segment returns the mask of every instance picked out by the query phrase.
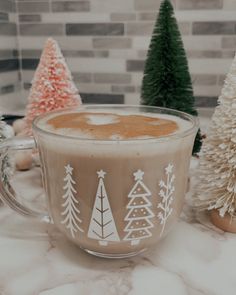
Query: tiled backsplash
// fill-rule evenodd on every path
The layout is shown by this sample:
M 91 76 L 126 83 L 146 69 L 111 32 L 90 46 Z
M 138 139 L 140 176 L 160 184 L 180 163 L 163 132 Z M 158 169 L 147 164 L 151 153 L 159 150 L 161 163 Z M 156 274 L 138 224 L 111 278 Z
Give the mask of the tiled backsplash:
M 0 109 L 6 106 L 10 108 L 16 108 L 20 106 L 19 101 L 15 99 L 16 97 L 12 94 L 19 90 L 19 64 L 17 46 L 17 40 L 16 36 L 17 34 L 15 1 L 7 0 L 0 0 Z
M 86 102 L 138 103 L 145 59 L 153 27 L 160 4 L 160 0 L 86 0 L 82 1 L 44 0 L 16 0 L 15 6 L 13 1 L 7 0 L 0 0 L 0 80 L 1 93 L 16 90 L 18 79 L 17 72 L 18 62 L 16 56 L 16 39 L 18 43 L 20 72 L 23 91 L 20 95 L 18 103 L 26 101 L 29 86 L 44 43 L 47 36 L 53 36 L 58 40 L 81 93 Z M 236 0 L 173 0 L 173 2 L 189 60 L 189 64 L 198 106 L 214 106 L 221 89 L 225 75 L 228 70 L 233 57 L 236 46 Z M 17 31 L 19 37 L 15 37 Z

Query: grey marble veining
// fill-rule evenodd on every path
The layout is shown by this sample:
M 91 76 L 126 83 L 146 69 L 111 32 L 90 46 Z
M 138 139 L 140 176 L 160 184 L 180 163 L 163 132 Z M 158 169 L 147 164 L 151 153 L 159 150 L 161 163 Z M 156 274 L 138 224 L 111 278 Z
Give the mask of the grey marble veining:
M 62 295 L 66 294 L 75 295 L 81 294 L 92 295 L 177 295 L 235 295 L 236 265 L 235 249 L 236 245 L 236 235 L 222 232 L 211 225 L 206 215 L 196 215 L 188 204 L 191 199 L 192 188 L 187 196 L 187 201 L 179 221 L 166 238 L 152 248 L 136 257 L 118 260 L 109 260 L 97 258 L 89 255 L 65 239 L 55 228 L 31 219 L 20 217 L 6 207 L 0 207 L 0 294 L 15 295 Z M 25 198 L 34 195 L 35 200 L 41 196 L 42 192 L 39 179 L 39 172 L 36 168 L 27 172 L 16 174 L 15 185 L 25 194 Z M 201 110 L 201 127 L 205 131 L 209 123 L 209 111 Z M 197 160 L 193 159 L 191 165 L 191 176 L 197 165 Z

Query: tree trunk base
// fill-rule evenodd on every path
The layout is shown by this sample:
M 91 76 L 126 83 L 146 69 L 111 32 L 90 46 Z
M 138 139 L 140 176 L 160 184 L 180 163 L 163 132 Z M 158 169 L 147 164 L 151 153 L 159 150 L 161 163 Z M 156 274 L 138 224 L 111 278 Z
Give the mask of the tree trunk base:
M 221 217 L 218 210 L 211 210 L 210 213 L 210 218 L 212 223 L 217 227 L 222 230 L 226 232 L 235 233 L 236 233 L 236 217 L 233 217 L 226 213 L 224 217 Z

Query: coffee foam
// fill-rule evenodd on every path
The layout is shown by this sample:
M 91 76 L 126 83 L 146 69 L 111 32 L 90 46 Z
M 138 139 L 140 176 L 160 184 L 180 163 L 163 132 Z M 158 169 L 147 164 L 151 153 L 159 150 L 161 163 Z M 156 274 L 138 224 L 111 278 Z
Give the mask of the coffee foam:
M 191 128 L 192 123 L 172 115 L 147 113 L 136 113 L 118 111 L 114 114 L 105 110 L 99 110 L 101 111 L 68 113 L 58 115 L 51 114 L 38 122 L 37 125 L 42 129 L 54 133 L 83 139 L 106 140 L 130 140 L 156 138 L 180 133 L 190 128 Z
M 89 114 L 88 116 L 87 114 L 88 123 L 92 125 L 105 125 L 117 123 L 119 120 L 117 116 L 115 115 L 111 115 L 107 114 L 104 116 L 105 115 L 95 114 Z

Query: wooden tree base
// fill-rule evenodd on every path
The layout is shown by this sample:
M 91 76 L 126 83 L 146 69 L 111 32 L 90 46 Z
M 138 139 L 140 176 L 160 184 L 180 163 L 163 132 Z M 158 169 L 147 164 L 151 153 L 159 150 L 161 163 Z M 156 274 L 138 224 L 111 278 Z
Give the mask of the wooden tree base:
M 214 225 L 220 229 L 221 229 L 226 232 L 236 233 L 236 217 L 232 217 L 228 214 L 224 214 L 226 215 L 222 218 L 219 214 L 219 211 L 217 210 L 211 210 L 210 213 L 210 217 L 211 221 Z

